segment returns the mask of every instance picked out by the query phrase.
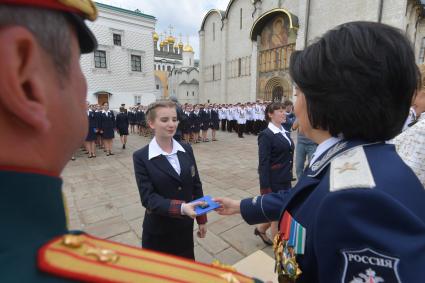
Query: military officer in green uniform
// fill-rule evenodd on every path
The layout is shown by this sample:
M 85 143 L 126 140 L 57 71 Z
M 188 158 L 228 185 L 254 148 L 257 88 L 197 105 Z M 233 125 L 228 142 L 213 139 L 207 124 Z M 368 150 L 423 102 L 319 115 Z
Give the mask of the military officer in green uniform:
M 96 39 L 85 24 L 84 20 L 95 20 L 98 13 L 94 4 L 91 0 L 0 0 L 0 126 L 1 132 L 0 149 L 0 283 L 20 282 L 197 282 L 254 282 L 254 280 L 228 269 L 201 264 L 96 238 L 81 232 L 70 233 L 67 229 L 65 207 L 63 201 L 61 172 L 77 148 L 82 144 L 87 133 L 87 118 L 85 104 L 87 85 L 79 64 L 80 54 L 92 52 L 96 47 Z

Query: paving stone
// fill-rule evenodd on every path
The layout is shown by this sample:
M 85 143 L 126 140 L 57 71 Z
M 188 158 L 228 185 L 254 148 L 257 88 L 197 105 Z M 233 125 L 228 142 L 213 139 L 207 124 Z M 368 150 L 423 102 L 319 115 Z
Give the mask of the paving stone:
M 85 231 L 98 237 L 106 239 L 129 231 L 131 229 L 127 221 L 124 220 L 120 217 L 115 217 L 109 219 L 92 224 L 85 227 L 84 230 Z
M 206 251 L 199 245 L 194 248 L 195 258 L 196 261 L 208 264 L 210 264 L 212 263 L 214 259 L 213 256 Z
M 205 238 L 199 238 L 195 236 L 196 241 L 207 251 L 212 254 L 217 254 L 222 251 L 228 248 L 230 244 L 228 244 L 219 237 L 213 233 L 209 232 L 209 234 L 207 231 L 207 234 Z
M 231 216 L 228 216 L 221 219 L 215 222 L 208 226 L 208 229 L 217 235 L 218 235 L 240 224 L 244 222 L 241 216 L 239 215 L 235 215 Z
M 121 214 L 111 203 L 107 203 L 107 204 L 100 206 L 88 209 L 81 212 L 81 216 L 84 224 L 88 224 L 87 225 L 118 216 L 121 216 Z
M 137 218 L 139 219 L 134 219 L 128 222 L 131 227 L 131 229 L 135 232 L 139 239 L 143 238 L 142 237 L 142 233 L 143 227 L 142 229 L 143 222 L 143 218 Z
M 132 231 L 122 234 L 109 238 L 109 240 L 118 242 L 124 244 L 137 247 L 141 247 L 141 243 L 139 239 L 136 234 Z
M 215 258 L 219 260 L 222 264 L 228 265 L 232 265 L 234 264 L 243 258 L 244 258 L 244 255 L 243 255 L 234 249 L 234 248 L 231 247 L 215 255 Z
M 119 209 L 121 212 L 124 219 L 128 221 L 144 217 L 145 212 L 145 208 L 140 204 L 142 203 L 136 203 Z
M 260 238 L 254 235 L 254 226 L 251 226 L 245 223 L 243 223 L 221 234 L 220 236 L 233 247 L 239 252 L 246 256 L 254 252 L 259 249 L 264 249 L 265 245 Z

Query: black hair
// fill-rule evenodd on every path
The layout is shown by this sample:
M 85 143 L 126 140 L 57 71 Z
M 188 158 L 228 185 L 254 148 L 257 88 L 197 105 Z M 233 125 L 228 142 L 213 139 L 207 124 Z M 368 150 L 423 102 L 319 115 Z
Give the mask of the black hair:
M 272 113 L 276 110 L 283 109 L 283 110 L 285 109 L 285 105 L 283 103 L 279 102 L 272 102 L 266 106 L 265 113 L 265 120 L 268 122 L 272 121 L 271 120 L 268 114 L 274 114 Z
M 290 75 L 299 88 L 305 95 L 308 117 L 313 128 L 327 130 L 333 137 L 341 134 L 348 139 L 362 139 L 368 141 L 383 141 L 391 139 L 400 132 L 407 117 L 410 105 L 420 77 L 412 48 L 408 40 L 400 30 L 383 24 L 371 22 L 349 22 L 325 33 L 323 37 L 302 51 L 297 51 L 292 54 L 290 64 Z

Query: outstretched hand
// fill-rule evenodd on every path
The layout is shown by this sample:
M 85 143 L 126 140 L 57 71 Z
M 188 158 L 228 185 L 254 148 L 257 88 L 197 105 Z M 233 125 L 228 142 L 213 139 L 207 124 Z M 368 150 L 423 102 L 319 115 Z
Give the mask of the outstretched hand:
M 221 205 L 221 207 L 216 209 L 216 212 L 221 215 L 231 215 L 240 213 L 240 200 L 233 200 L 229 198 L 223 198 L 217 197 L 219 198 L 214 198 L 213 200 Z
M 195 211 L 195 207 L 203 203 L 200 201 L 197 202 L 189 203 L 183 203 L 182 206 L 182 213 L 187 216 L 191 217 L 192 219 L 196 217 L 197 216 Z

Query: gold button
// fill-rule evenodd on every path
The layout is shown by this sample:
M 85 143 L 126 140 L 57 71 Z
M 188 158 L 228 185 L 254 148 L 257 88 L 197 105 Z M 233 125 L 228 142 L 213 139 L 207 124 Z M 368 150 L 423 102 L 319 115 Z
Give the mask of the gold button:
M 90 248 L 84 253 L 89 256 L 95 256 L 99 262 L 114 262 L 118 261 L 119 257 L 114 251 L 105 249 L 94 248 Z
M 177 188 L 179 192 L 180 191 L 182 190 L 182 187 L 179 187 Z
M 71 248 L 78 248 L 82 246 L 82 240 L 80 235 L 76 235 L 68 234 L 63 237 L 63 242 L 62 240 L 63 245 L 64 245 Z

